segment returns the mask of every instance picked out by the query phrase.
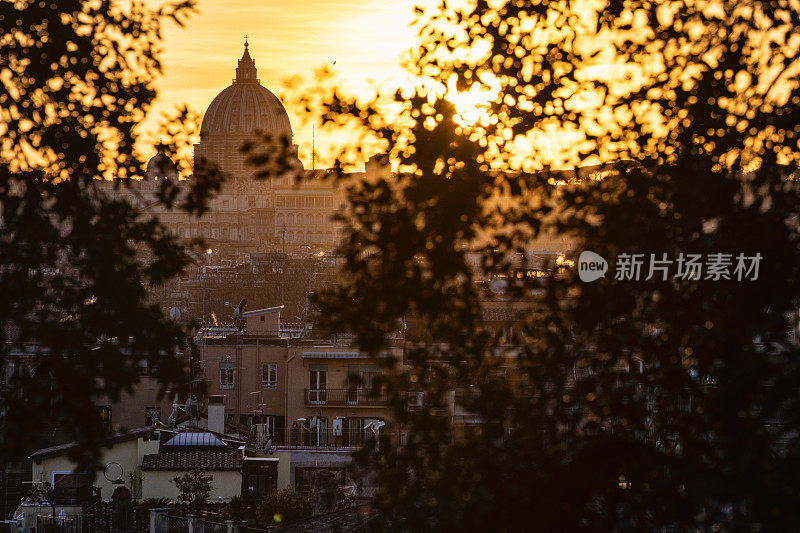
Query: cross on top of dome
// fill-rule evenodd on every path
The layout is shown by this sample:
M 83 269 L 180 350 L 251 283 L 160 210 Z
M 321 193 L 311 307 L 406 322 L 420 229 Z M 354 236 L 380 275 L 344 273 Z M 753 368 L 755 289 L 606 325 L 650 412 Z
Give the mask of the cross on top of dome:
M 242 58 L 238 60 L 238 66 L 236 69 L 236 77 L 234 81 L 235 83 L 240 82 L 259 83 L 257 76 L 257 70 L 255 66 L 255 62 L 251 57 L 249 53 L 249 44 L 248 44 L 247 36 L 245 37 L 244 52 Z

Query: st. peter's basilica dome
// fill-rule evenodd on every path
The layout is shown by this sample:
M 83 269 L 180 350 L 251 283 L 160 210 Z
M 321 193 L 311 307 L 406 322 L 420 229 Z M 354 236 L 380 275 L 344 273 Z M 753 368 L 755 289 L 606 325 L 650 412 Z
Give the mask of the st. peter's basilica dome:
M 211 135 L 234 135 L 251 136 L 257 129 L 273 135 L 275 139 L 286 138 L 291 142 L 292 132 L 290 121 L 287 112 L 277 97 L 269 90 L 261 85 L 258 79 L 255 64 L 248 51 L 248 44 L 245 40 L 245 49 L 236 69 L 236 76 L 232 84 L 216 96 L 209 106 L 203 118 L 201 129 L 201 139 Z

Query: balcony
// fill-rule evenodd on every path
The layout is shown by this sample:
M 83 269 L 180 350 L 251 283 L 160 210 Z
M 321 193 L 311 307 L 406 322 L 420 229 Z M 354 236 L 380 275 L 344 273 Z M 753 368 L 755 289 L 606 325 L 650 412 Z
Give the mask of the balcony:
M 320 427 L 314 429 L 303 426 L 298 426 L 290 428 L 279 428 L 266 433 L 253 431 L 248 440 L 248 446 L 258 450 L 279 449 L 355 449 L 365 445 L 374 446 L 376 437 L 382 443 L 398 442 L 399 437 L 395 429 L 391 430 L 383 426 L 377 433 L 369 429 L 358 429 L 345 427 L 338 430 L 334 429 L 331 424 L 327 423 Z
M 380 407 L 385 406 L 387 401 L 386 395 L 377 390 L 349 388 L 347 389 L 304 389 L 305 406 L 328 406 L 367 407 Z

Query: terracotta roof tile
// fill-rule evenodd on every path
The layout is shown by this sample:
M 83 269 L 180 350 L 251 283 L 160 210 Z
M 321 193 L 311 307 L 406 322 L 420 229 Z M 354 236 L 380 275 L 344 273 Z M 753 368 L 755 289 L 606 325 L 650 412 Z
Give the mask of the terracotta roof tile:
M 190 470 L 194 469 L 207 470 L 240 470 L 242 466 L 242 455 L 236 451 L 164 451 L 157 454 L 144 455 L 141 470 Z

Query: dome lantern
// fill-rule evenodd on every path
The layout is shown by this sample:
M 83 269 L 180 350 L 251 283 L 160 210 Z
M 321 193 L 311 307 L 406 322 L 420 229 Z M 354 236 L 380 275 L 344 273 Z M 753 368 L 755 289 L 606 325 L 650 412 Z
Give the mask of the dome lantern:
M 236 69 L 236 78 L 234 79 L 234 83 L 259 83 L 260 80 L 257 79 L 257 70 L 255 66 L 255 62 L 251 57 L 249 53 L 249 45 L 246 37 L 245 42 L 245 49 L 242 58 L 238 60 L 238 65 Z

